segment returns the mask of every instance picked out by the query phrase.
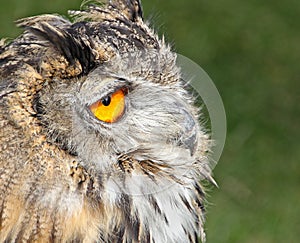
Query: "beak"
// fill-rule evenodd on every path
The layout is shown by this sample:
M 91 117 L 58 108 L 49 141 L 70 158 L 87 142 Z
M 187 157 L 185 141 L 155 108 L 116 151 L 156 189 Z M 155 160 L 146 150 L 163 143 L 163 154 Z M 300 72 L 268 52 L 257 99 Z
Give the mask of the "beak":
M 181 143 L 185 148 L 190 150 L 191 157 L 192 156 L 193 156 L 196 150 L 197 146 L 197 137 L 198 129 L 196 124 L 197 124 L 194 117 L 190 115 L 190 113 L 183 109 L 182 109 L 180 113 L 183 115 L 183 120 L 181 124 L 182 128 L 182 135 L 180 141 Z

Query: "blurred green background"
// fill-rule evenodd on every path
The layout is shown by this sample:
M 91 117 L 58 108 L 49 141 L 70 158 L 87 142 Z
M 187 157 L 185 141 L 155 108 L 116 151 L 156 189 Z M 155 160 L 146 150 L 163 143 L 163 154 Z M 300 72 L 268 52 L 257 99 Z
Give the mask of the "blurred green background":
M 214 171 L 215 177 L 221 187 L 210 191 L 207 225 L 208 243 L 221 242 L 263 243 L 276 242 L 300 242 L 300 92 L 300 0 L 272 1 L 250 0 L 246 1 L 226 0 L 143 0 L 145 16 L 158 28 L 160 33 L 165 33 L 168 41 L 174 44 L 175 50 L 197 62 L 208 73 L 215 83 L 223 99 L 228 118 L 228 135 L 223 155 Z M 0 37 L 15 37 L 19 31 L 12 22 L 21 17 L 44 13 L 55 13 L 66 14 L 66 9 L 76 9 L 80 6 L 81 0 L 51 0 L 47 1 L 35 0 L 0 0 Z

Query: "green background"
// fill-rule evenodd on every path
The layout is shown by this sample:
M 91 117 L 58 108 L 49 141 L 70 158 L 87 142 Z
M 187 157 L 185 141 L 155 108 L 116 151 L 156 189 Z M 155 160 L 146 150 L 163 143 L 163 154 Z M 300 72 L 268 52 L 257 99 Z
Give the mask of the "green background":
M 161 33 L 165 33 L 168 41 L 173 44 L 176 51 L 197 62 L 210 76 L 215 83 L 223 99 L 228 118 L 228 131 L 227 140 L 223 155 L 214 171 L 215 178 L 220 186 L 219 190 L 212 188 L 210 192 L 207 225 L 208 243 L 221 242 L 263 242 L 300 242 L 300 133 L 300 30 L 300 0 L 272 1 L 250 0 L 246 1 L 226 0 L 143 0 L 145 15 Z M 66 14 L 66 9 L 78 9 L 81 0 L 50 0 L 46 1 L 36 0 L 0 0 L 0 37 L 15 37 L 19 31 L 14 26 L 13 21 L 22 17 L 43 13 L 57 13 Z

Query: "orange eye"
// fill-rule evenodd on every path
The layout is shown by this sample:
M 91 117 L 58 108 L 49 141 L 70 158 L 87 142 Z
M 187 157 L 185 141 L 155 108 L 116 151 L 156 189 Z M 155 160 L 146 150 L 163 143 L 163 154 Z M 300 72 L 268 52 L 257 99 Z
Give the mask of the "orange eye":
M 95 116 L 98 119 L 105 122 L 109 123 L 113 123 L 120 119 L 124 112 L 125 108 L 125 91 L 124 89 L 120 89 L 114 93 L 96 102 L 89 107 L 91 111 Z

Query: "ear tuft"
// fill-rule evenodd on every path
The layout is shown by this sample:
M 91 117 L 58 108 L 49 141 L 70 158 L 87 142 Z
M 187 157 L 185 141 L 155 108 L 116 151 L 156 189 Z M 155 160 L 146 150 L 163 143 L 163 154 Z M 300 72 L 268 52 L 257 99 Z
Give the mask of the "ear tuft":
M 93 49 L 92 44 L 89 40 L 86 40 L 76 33 L 74 31 L 70 26 L 70 22 L 69 22 L 61 17 L 48 15 L 43 15 L 45 16 L 40 16 L 23 19 L 17 22 L 19 26 L 24 28 L 38 38 L 47 41 L 65 57 L 68 62 L 73 66 L 77 60 L 81 65 L 83 74 L 87 73 L 94 68 L 95 62 L 95 57 L 93 53 Z
M 143 13 L 141 4 L 140 0 L 110 0 L 109 3 L 110 6 L 116 9 L 117 9 L 130 19 L 130 20 L 135 22 L 138 21 L 139 18 L 143 19 Z
M 129 20 L 133 22 L 137 22 L 143 19 L 143 15 L 142 6 L 140 0 L 86 0 L 82 3 L 80 11 L 69 11 L 69 15 L 79 21 L 90 19 L 98 21 L 101 21 L 101 19 L 110 18 L 117 18 L 121 15 Z
M 111 0 L 110 3 L 110 5 L 117 9 L 118 9 L 132 21 L 137 21 L 139 17 L 140 18 L 143 19 L 143 12 L 141 2 L 140 0 Z

